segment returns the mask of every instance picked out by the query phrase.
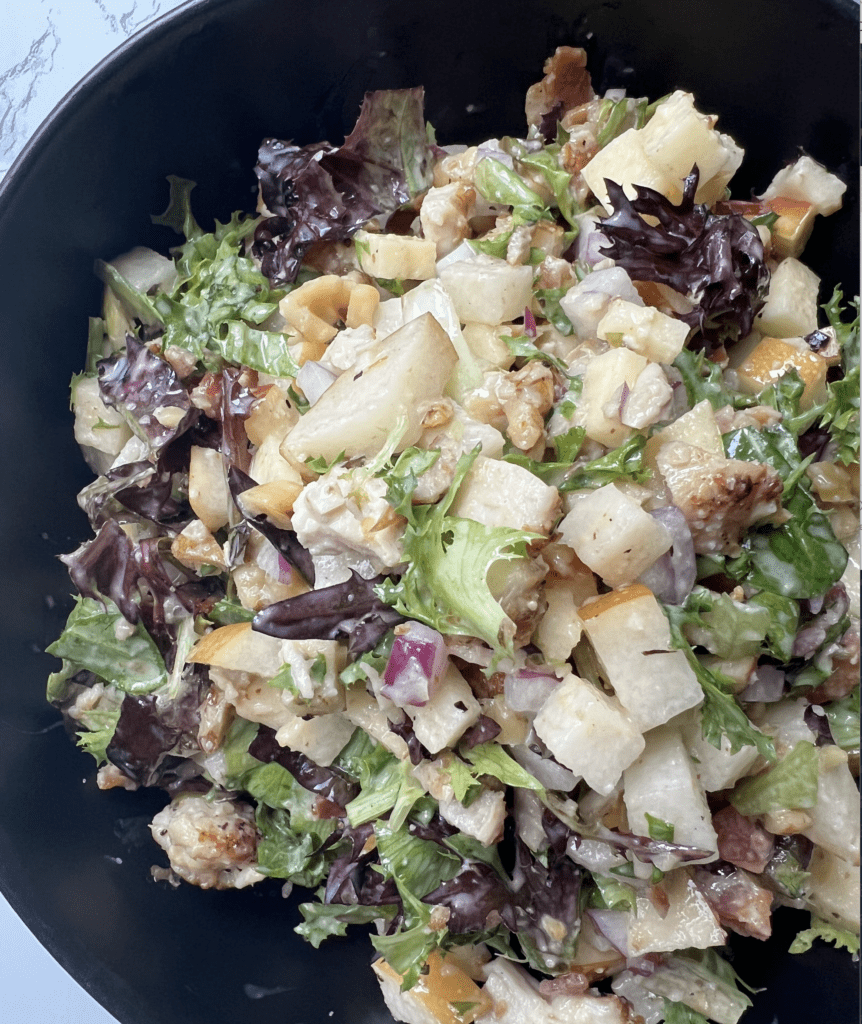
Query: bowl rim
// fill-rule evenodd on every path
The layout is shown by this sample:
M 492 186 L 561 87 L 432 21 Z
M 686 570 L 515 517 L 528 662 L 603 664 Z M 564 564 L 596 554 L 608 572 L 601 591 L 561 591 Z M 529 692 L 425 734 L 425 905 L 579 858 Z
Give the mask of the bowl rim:
M 86 103 L 120 68 L 126 61 L 138 55 L 152 42 L 191 27 L 199 17 L 233 5 L 237 0 L 184 0 L 180 5 L 162 14 L 124 39 L 69 88 L 45 116 L 23 145 L 0 182 L 0 226 L 15 201 L 20 188 L 51 142 L 53 129 L 69 112 Z M 104 964 L 94 965 L 88 970 L 80 969 L 84 959 L 71 946 L 57 941 L 53 926 L 34 908 L 22 886 L 15 883 L 15 870 L 9 868 L 19 852 L 2 850 L 4 843 L 0 840 L 0 891 L 14 912 L 43 947 L 77 984 L 87 992 L 101 1007 L 118 1020 L 133 1019 L 142 1010 L 132 991 L 116 973 Z M 858 19 L 862 0 L 819 0 L 828 7 L 836 18 Z

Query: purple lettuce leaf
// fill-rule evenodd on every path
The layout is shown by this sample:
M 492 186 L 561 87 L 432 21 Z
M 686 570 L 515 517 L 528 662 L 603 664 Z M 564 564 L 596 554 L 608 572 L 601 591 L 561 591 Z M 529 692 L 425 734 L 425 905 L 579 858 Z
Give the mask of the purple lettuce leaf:
M 701 335 L 698 344 L 712 352 L 727 340 L 734 340 L 750 333 L 756 313 L 762 308 L 769 279 L 761 240 L 756 228 L 738 214 L 715 215 L 704 205 L 693 202 L 700 176 L 696 166 L 685 180 L 682 200 L 677 207 L 655 189 L 635 185 L 636 199 L 628 199 L 620 185 L 605 179 L 613 214 L 602 221 L 601 228 L 608 241 L 601 253 L 612 258 L 636 281 L 653 281 L 667 285 L 688 297 L 695 307 L 680 318 Z M 657 218 L 656 226 L 646 222 L 645 217 Z
M 261 144 L 255 169 L 264 204 L 272 216 L 262 220 L 255 231 L 254 254 L 261 259 L 262 270 L 277 287 L 295 280 L 305 252 L 314 241 L 346 239 L 373 216 L 394 211 L 431 185 L 432 151 L 423 116 L 424 92 L 421 88 L 366 93 L 356 126 L 339 149 L 323 143 L 300 147 L 277 139 L 267 139 Z
M 351 580 L 302 594 L 271 605 L 257 613 L 252 621 L 252 629 L 282 639 L 332 639 L 346 641 L 351 654 L 357 655 L 372 650 L 391 628 L 405 620 L 403 616 L 381 600 L 374 590 L 386 577 L 380 575 L 368 581 L 352 570 Z
M 98 363 L 99 387 L 104 403 L 119 412 L 135 435 L 147 443 L 153 462 L 165 445 L 190 427 L 198 415 L 183 384 L 170 364 L 150 351 L 145 345 L 132 335 L 126 335 L 126 351 Z M 179 418 L 176 412 L 166 415 L 168 409 L 179 410 Z

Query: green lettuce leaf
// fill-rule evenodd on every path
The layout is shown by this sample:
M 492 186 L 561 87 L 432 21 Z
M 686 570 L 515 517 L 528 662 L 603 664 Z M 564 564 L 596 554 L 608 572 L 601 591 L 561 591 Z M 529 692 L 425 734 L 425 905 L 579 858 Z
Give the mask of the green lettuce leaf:
M 120 715 L 120 707 L 115 708 L 97 708 L 87 711 L 82 718 L 82 723 L 86 725 L 87 731 L 78 732 L 77 745 L 95 758 L 98 766 L 107 763 L 107 748 L 113 738 Z
M 755 746 L 762 756 L 771 762 L 777 758 L 772 740 L 754 727 L 733 694 L 731 681 L 708 668 L 699 660 L 685 634 L 686 624 L 699 618 L 697 595 L 690 605 L 688 600 L 683 606 L 661 605 L 669 622 L 672 647 L 683 651 L 704 692 L 704 703 L 701 709 L 702 731 L 704 738 L 715 747 L 721 748 L 722 736 L 727 736 L 733 754 L 746 745 Z
M 787 755 L 761 775 L 746 779 L 737 785 L 730 794 L 730 801 L 741 815 L 754 816 L 782 810 L 801 809 L 815 806 L 817 801 L 819 762 L 817 751 L 813 744 L 804 740 L 797 743 Z
M 672 364 L 680 371 L 689 401 L 689 405 L 693 406 L 704 400 L 708 400 L 714 409 L 718 409 L 726 405 L 741 408 L 755 404 L 756 400 L 753 396 L 743 395 L 727 387 L 720 367 L 708 359 L 703 352 L 683 349 Z
M 842 699 L 830 702 L 824 706 L 829 723 L 831 734 L 836 744 L 843 749 L 849 751 L 860 749 L 860 688 L 858 684 L 853 691 Z
M 168 683 L 168 673 L 161 655 L 155 643 L 140 622 L 133 627 L 124 618 L 115 604 L 108 598 L 103 599 L 103 604 L 90 598 L 76 598 L 76 603 L 59 638 L 47 648 L 47 652 L 72 663 L 79 669 L 86 669 L 126 693 L 138 696 L 152 693 Z
M 643 483 L 651 477 L 651 471 L 644 466 L 644 450 L 647 438 L 643 435 L 634 434 L 618 448 L 613 449 L 606 454 L 585 464 L 559 484 L 559 490 L 564 492 L 589 488 L 597 488 L 621 478 L 628 478 L 637 483 Z
M 355 827 L 378 818 L 390 811 L 392 821 L 402 825 L 416 801 L 424 795 L 424 791 L 412 775 L 410 764 L 402 761 L 379 744 L 375 743 L 363 730 L 357 728 L 335 763 L 360 784 L 361 791 L 345 808 L 351 825 Z
M 304 919 L 294 930 L 315 948 L 319 948 L 322 942 L 331 937 L 345 936 L 348 925 L 370 924 L 378 919 L 391 920 L 397 911 L 397 906 L 376 906 L 306 903 L 302 903 L 298 907 Z
M 398 582 L 387 580 L 375 589 L 380 598 L 408 617 L 425 623 L 445 634 L 467 634 L 480 638 L 499 653 L 511 653 L 511 637 L 501 636 L 505 624 L 510 622 L 488 587 L 487 575 L 492 563 L 526 556 L 526 545 L 537 536 L 522 530 L 487 527 L 475 521 L 447 515 L 448 510 L 464 477 L 478 454 L 477 450 L 460 458 L 449 492 L 438 504 L 415 507 L 403 539 L 403 548 L 408 567 Z
M 541 198 L 516 172 L 494 157 L 485 157 L 477 163 L 474 178 L 475 186 L 482 196 L 490 202 L 512 206 L 516 223 L 531 223 L 548 216 L 548 212 Z
M 812 915 L 811 922 L 811 927 L 799 932 L 789 948 L 789 952 L 795 954 L 809 950 L 817 939 L 833 944 L 837 948 L 844 948 L 854 955 L 858 955 L 860 947 L 860 940 L 858 936 L 846 929 L 839 928 L 832 924 Z
M 663 997 L 663 1017 L 665 1024 L 709 1024 L 707 1018 L 684 1003 L 670 1000 Z

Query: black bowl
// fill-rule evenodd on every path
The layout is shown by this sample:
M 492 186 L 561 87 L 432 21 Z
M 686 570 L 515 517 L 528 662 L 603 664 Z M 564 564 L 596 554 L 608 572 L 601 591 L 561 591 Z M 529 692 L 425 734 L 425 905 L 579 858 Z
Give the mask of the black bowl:
M 820 223 L 806 257 L 823 279 L 825 297 L 836 282 L 855 294 L 858 280 L 858 3 L 845 0 L 738 0 L 662 3 L 580 0 L 498 0 L 493 5 L 343 0 L 312 4 L 283 0 L 212 0 L 187 4 L 121 47 L 63 101 L 41 128 L 0 188 L 0 331 L 3 365 L 0 406 L 6 455 L 2 523 L 2 695 L 0 731 L 0 884 L 10 903 L 54 956 L 124 1024 L 386 1021 L 365 938 L 335 941 L 315 952 L 294 935 L 298 899 L 283 900 L 277 883 L 242 892 L 208 892 L 153 883 L 148 868 L 162 857 L 149 838 L 145 824 L 163 801 L 159 794 L 96 791 L 92 760 L 70 743 L 43 697 L 45 679 L 56 663 L 42 651 L 59 632 L 70 605 L 70 583 L 57 557 L 90 535 L 73 496 L 90 479 L 73 439 L 66 385 L 83 360 L 88 316 L 100 310 L 100 286 L 90 271 L 95 257 L 110 257 L 138 243 L 166 249 L 176 236 L 150 224 L 150 214 L 165 208 L 169 172 L 198 180 L 194 206 L 201 220 L 252 207 L 256 146 L 264 135 L 339 142 L 352 125 L 365 89 L 425 84 L 428 117 L 442 142 L 470 141 L 523 130 L 523 93 L 559 43 L 585 44 L 597 87 L 626 86 L 635 94 L 656 97 L 679 85 L 696 93 L 700 108 L 721 113 L 721 127 L 745 146 L 748 155 L 734 195 L 765 187 L 775 170 L 803 147 L 850 183 L 844 212 Z M 822 947 L 795 959 L 784 954 L 798 920 L 779 914 L 777 935 L 767 944 L 736 942 L 736 968 L 754 986 L 766 985 L 745 1024 L 818 1020 L 838 1024 L 858 1021 L 856 971 L 847 956 Z

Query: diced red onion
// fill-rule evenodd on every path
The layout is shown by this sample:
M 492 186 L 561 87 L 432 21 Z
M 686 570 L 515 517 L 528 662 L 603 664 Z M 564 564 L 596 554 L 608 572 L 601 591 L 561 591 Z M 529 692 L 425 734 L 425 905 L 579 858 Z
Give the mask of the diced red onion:
M 280 552 L 278 554 L 278 581 L 283 584 L 288 584 L 291 582 L 293 573 L 293 568 Z
M 337 375 L 329 369 L 316 361 L 310 360 L 304 363 L 297 374 L 296 381 L 310 405 L 314 405 L 334 381 Z
M 515 711 L 535 714 L 539 711 L 552 691 L 558 686 L 560 681 L 550 669 L 544 671 L 524 668 L 505 675 L 504 682 L 504 693 L 509 706 Z
M 625 911 L 612 910 L 588 909 L 587 913 L 596 929 L 621 955 L 628 956 L 629 945 L 628 932 L 629 915 Z
M 741 700 L 748 702 L 775 702 L 783 698 L 785 686 L 785 673 L 774 666 L 764 663 L 756 668 L 747 687 L 739 695 Z
M 448 655 L 442 636 L 436 631 L 422 623 L 410 622 L 406 631 L 396 634 L 385 671 L 381 693 L 399 707 L 411 706 L 420 707 L 426 705 L 436 690 L 448 663 Z
M 627 382 L 623 381 L 620 391 L 620 396 L 619 400 L 618 413 L 621 420 L 631 392 Z
M 524 314 L 524 331 L 527 336 L 531 338 L 536 338 L 537 334 L 537 326 L 535 318 L 529 307 L 525 307 Z
M 672 539 L 672 547 L 639 577 L 639 581 L 650 589 L 663 602 L 674 605 L 682 604 L 691 592 L 696 580 L 696 559 L 691 532 L 681 510 L 675 506 L 670 505 L 652 510 L 651 515 L 667 529 Z
M 634 974 L 645 977 L 651 976 L 655 971 L 658 965 L 658 954 L 647 954 L 640 957 L 629 957 L 626 962 L 626 969 Z

